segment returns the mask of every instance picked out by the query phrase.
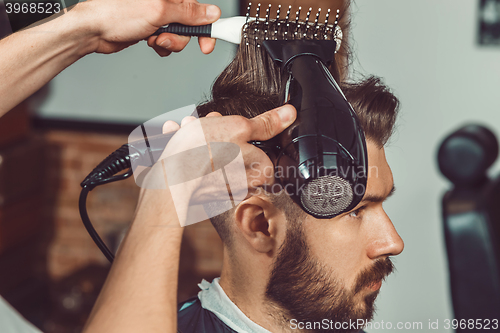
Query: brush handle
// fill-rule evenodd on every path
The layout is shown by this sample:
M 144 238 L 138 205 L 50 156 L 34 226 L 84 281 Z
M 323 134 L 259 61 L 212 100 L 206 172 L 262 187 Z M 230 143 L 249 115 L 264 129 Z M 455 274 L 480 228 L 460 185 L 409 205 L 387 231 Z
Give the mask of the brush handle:
M 158 29 L 153 35 L 158 35 L 165 32 L 188 36 L 209 37 L 224 40 L 238 45 L 241 41 L 241 36 L 242 28 L 247 21 L 246 17 L 237 16 L 228 18 L 221 19 L 211 24 L 199 26 L 189 26 L 177 23 L 169 24 Z
M 177 23 L 172 23 L 158 29 L 153 35 L 158 35 L 165 32 L 179 35 L 188 36 L 207 37 L 211 37 L 212 29 L 212 24 L 205 25 L 199 26 L 189 26 Z

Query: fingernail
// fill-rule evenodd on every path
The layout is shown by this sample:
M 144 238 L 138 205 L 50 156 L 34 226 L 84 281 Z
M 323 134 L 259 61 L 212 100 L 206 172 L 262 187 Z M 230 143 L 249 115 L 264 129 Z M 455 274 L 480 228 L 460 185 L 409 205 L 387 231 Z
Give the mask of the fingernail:
M 168 39 L 164 40 L 162 43 L 161 42 L 159 46 L 166 48 L 169 48 L 171 46 L 172 42 Z
M 217 6 L 213 5 L 209 5 L 206 9 L 206 15 L 209 20 L 214 20 L 218 18 L 220 14 L 219 8 Z
M 286 123 L 290 121 L 293 116 L 293 111 L 288 105 L 284 105 L 277 111 L 280 118 L 283 123 Z

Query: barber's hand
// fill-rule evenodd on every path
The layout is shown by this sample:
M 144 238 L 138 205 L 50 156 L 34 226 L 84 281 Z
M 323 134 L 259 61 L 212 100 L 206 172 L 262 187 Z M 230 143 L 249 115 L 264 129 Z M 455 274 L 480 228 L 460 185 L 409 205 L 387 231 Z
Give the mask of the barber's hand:
M 180 126 L 170 121 L 164 124 L 163 133 L 178 131 L 171 139 L 159 160 L 152 169 L 146 187 L 159 189 L 158 184 L 164 184 L 166 177 L 170 193 L 174 201 L 180 224 L 185 225 L 198 222 L 204 219 L 193 218 L 193 214 L 199 213 L 198 208 L 210 203 L 222 211 L 227 210 L 228 200 L 228 189 L 230 189 L 231 201 L 236 205 L 249 195 L 253 194 L 261 185 L 274 183 L 274 170 L 273 163 L 263 151 L 249 142 L 268 140 L 280 133 L 294 122 L 297 112 L 290 104 L 285 106 L 269 111 L 251 119 L 240 116 L 222 116 L 216 111 L 199 120 L 189 116 L 183 120 Z M 153 195 L 158 197 L 158 191 L 152 191 Z M 225 176 L 221 173 L 224 168 Z
M 79 4 L 67 14 L 80 14 L 79 18 L 88 23 L 87 28 L 93 39 L 93 51 L 99 53 L 112 53 L 117 52 L 144 39 L 148 39 L 148 44 L 161 56 L 166 56 L 173 52 L 179 52 L 189 43 L 189 37 L 166 33 L 156 36 L 150 36 L 162 26 L 171 23 L 179 23 L 189 25 L 202 25 L 215 22 L 220 16 L 220 10 L 216 5 L 200 4 L 195 0 L 89 0 Z M 199 38 L 200 50 L 208 55 L 214 49 L 215 40 L 210 38 Z
M 217 112 L 213 112 L 203 118 L 186 117 L 181 124 L 181 128 L 171 139 L 160 159 L 168 159 L 172 156 L 207 144 L 210 148 L 211 159 L 197 158 L 193 160 L 180 160 L 181 164 L 175 169 L 181 171 L 195 164 L 196 168 L 210 172 L 214 165 L 221 165 L 220 161 L 228 161 L 225 149 L 218 150 L 212 143 L 231 143 L 237 145 L 242 153 L 245 165 L 247 180 L 245 187 L 249 189 L 254 189 L 265 184 L 272 184 L 274 180 L 274 174 L 269 172 L 269 168 L 273 168 L 273 164 L 264 151 L 249 142 L 269 140 L 280 133 L 294 122 L 296 115 L 296 109 L 290 105 L 286 105 L 266 112 L 256 117 L 249 119 L 242 116 L 222 116 Z M 166 127 L 171 126 L 171 122 L 166 122 L 164 126 L 164 132 Z M 213 193 L 206 195 L 213 197 Z

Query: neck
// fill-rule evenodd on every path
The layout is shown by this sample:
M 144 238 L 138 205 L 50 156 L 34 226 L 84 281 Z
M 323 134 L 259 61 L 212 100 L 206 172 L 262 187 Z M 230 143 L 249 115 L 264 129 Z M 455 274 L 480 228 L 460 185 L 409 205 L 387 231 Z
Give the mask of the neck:
M 288 321 L 279 307 L 275 306 L 265 297 L 265 293 L 267 285 L 267 278 L 271 270 L 271 265 L 265 257 L 252 263 L 251 259 L 247 260 L 242 260 L 243 264 L 239 264 L 229 257 L 225 249 L 224 254 L 223 266 L 219 283 L 228 297 L 247 317 L 255 323 L 271 332 L 300 332 L 300 330 L 292 330 Z M 264 274 L 266 278 L 263 278 Z

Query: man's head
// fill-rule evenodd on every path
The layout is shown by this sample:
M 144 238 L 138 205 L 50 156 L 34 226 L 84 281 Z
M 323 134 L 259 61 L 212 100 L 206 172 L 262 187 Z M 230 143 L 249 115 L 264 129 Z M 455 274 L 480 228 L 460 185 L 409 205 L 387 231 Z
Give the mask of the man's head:
M 285 192 L 269 193 L 264 191 L 243 201 L 234 209 L 211 219 L 225 246 L 233 273 L 232 282 L 240 285 L 247 283 L 262 286 L 270 314 L 281 322 L 293 319 L 300 321 L 321 321 L 325 319 L 341 322 L 351 319 L 370 319 L 373 312 L 373 304 L 382 279 L 392 271 L 392 264 L 387 257 L 399 254 L 403 248 L 403 243 L 382 207 L 382 203 L 393 191 L 393 178 L 385 157 L 384 146 L 392 133 L 399 102 L 377 78 L 372 77 L 359 83 L 341 85 L 348 100 L 354 107 L 367 138 L 368 158 L 368 181 L 365 197 L 355 209 L 331 219 L 316 219 L 302 211 Z M 226 115 L 240 115 L 250 118 L 281 105 L 279 93 L 281 81 L 279 70 L 264 50 L 253 45 L 242 45 L 234 60 L 215 82 L 212 91 L 212 100 L 198 107 L 198 115 L 203 116 L 213 111 Z
M 354 210 L 331 219 L 322 220 L 297 212 L 296 217 L 289 216 L 285 240 L 275 261 L 266 290 L 267 297 L 280 308 L 287 310 L 286 317 L 301 322 L 321 322 L 326 319 L 341 323 L 359 319 L 370 320 L 373 314 L 373 305 L 382 281 L 393 269 L 389 256 L 400 254 L 403 248 L 403 243 L 382 207 L 382 203 L 393 191 L 393 183 L 392 174 L 385 158 L 384 149 L 369 140 L 368 145 L 369 173 L 367 189 L 364 199 Z

